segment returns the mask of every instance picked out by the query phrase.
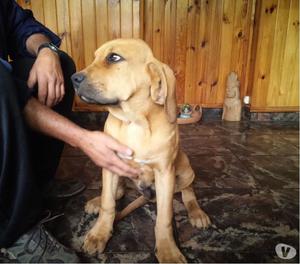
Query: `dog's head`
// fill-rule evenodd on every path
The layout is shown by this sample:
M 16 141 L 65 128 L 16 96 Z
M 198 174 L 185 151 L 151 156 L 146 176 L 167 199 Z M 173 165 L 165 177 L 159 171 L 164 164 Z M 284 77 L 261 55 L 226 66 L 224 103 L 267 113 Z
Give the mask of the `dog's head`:
M 156 104 L 163 105 L 168 116 L 168 120 L 172 123 L 176 121 L 175 77 L 171 69 L 166 65 L 155 59 L 151 50 L 144 41 L 135 39 L 118 39 L 108 42 L 101 46 L 95 53 L 95 61 L 85 69 L 73 75 L 72 80 L 75 89 L 80 98 L 84 101 L 88 103 L 112 105 L 118 105 L 124 102 L 131 102 L 129 101 L 141 95 L 141 90 L 149 95 L 149 100 L 151 100 Z

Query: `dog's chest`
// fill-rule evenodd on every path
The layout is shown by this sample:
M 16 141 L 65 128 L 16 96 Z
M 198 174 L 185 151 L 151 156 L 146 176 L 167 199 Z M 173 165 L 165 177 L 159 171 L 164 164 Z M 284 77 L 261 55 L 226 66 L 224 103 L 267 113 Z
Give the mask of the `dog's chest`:
M 126 145 L 134 151 L 135 157 L 145 160 L 151 160 L 159 158 L 161 156 L 167 155 L 168 150 L 172 149 L 172 146 L 176 145 L 176 129 L 166 131 L 163 125 L 161 129 L 159 126 L 153 127 L 148 126 L 147 124 L 130 122 L 132 123 L 125 123 L 115 122 L 115 119 L 108 119 L 105 127 L 105 131 L 112 136 L 122 143 Z
M 120 130 L 119 136 L 119 140 L 134 150 L 136 154 L 144 155 L 146 154 L 150 154 L 151 150 L 153 149 L 152 147 L 155 140 L 155 134 L 151 133 L 151 131 L 150 131 L 144 127 L 138 124 L 132 123 L 130 123 L 130 124 L 122 126 Z

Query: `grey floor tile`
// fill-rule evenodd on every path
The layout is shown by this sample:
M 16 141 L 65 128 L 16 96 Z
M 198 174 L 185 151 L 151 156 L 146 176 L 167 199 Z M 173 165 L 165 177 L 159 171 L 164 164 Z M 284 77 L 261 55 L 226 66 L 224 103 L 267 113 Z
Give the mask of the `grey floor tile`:
M 200 205 L 209 215 L 213 225 L 206 230 L 193 228 L 190 223 L 180 195 L 176 194 L 174 198 L 174 217 L 176 225 L 176 234 L 181 250 L 190 262 L 215 263 L 230 263 L 234 262 L 249 263 L 279 263 L 283 261 L 277 257 L 274 248 L 279 243 L 286 243 L 299 250 L 299 131 L 298 123 L 284 122 L 228 122 L 214 121 L 180 126 L 181 145 L 190 158 L 191 163 L 196 175 L 194 187 Z M 83 262 L 130 262 L 137 263 L 156 262 L 154 251 L 155 242 L 154 229 L 156 214 L 156 204 L 149 204 L 135 211 L 115 226 L 113 236 L 109 242 L 105 251 L 96 258 L 83 254 L 81 247 L 85 235 L 95 222 L 98 216 L 84 214 L 84 208 L 86 201 L 98 195 L 101 184 L 100 170 L 81 152 L 66 145 L 57 175 L 61 178 L 77 177 L 83 179 L 89 188 L 84 193 L 63 202 L 59 201 L 54 207 L 57 212 L 66 213 L 52 229 L 53 233 L 63 242 L 80 252 Z M 140 194 L 130 188 L 128 194 L 117 203 L 120 210 Z M 298 255 L 288 262 L 297 262 L 299 259 Z
M 190 162 L 193 169 L 195 173 L 195 180 L 194 185 L 199 187 L 220 188 L 257 188 L 256 182 L 254 178 L 244 165 L 233 154 L 223 155 L 224 156 L 218 155 L 211 156 L 205 155 L 196 155 L 190 156 Z
M 265 188 L 275 189 L 288 188 L 299 188 L 299 156 L 271 156 L 267 155 L 265 156 L 240 156 L 238 157 L 254 178 L 256 183 L 256 187 Z

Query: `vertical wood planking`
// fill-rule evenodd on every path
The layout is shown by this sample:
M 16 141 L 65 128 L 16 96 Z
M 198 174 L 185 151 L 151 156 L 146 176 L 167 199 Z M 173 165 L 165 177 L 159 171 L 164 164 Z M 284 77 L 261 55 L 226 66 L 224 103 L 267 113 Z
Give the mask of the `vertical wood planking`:
M 174 69 L 175 63 L 175 49 L 170 47 L 174 45 L 176 38 L 176 26 L 175 28 L 176 20 L 176 0 L 167 0 L 165 8 L 164 34 L 163 37 L 163 46 L 165 47 L 163 55 L 163 59 L 164 63 L 168 64 L 172 69 Z
M 96 31 L 97 47 L 101 46 L 102 44 L 108 40 L 108 11 L 107 0 L 95 0 L 95 5 L 96 11 L 95 9 L 96 15 Z
M 222 103 L 223 100 L 217 103 L 217 95 L 219 91 L 224 89 L 224 87 L 220 87 L 219 83 L 219 67 L 220 53 L 221 41 L 220 43 L 221 35 L 222 13 L 222 3 L 220 0 L 216 0 L 212 1 L 210 15 L 211 13 L 211 22 L 207 25 L 210 25 L 209 30 L 209 35 L 208 49 L 209 47 L 208 55 L 208 59 L 205 74 L 207 77 L 206 95 L 203 99 L 204 103 L 208 105 L 210 104 L 213 105 Z
M 144 10 L 144 19 L 145 17 L 143 28 L 144 26 L 144 40 L 149 44 L 152 49 L 153 45 L 153 4 L 154 0 L 145 0 Z
M 44 14 L 44 22 L 47 27 L 54 32 L 56 32 L 58 31 L 57 24 L 57 18 L 56 1 L 54 0 L 43 0 Z
M 197 63 L 196 68 L 196 77 L 195 82 L 196 80 L 195 97 L 198 99 L 198 103 L 203 101 L 204 92 L 205 88 L 207 85 L 207 79 L 205 73 L 205 69 L 208 59 L 208 32 L 207 27 L 208 23 L 207 22 L 209 14 L 208 11 L 208 5 L 207 1 L 203 0 L 201 0 L 200 3 L 200 11 L 197 28 L 198 36 L 197 35 L 196 56 Z
M 164 59 L 163 58 L 163 52 L 164 48 L 163 45 L 164 27 L 165 1 L 156 1 L 154 0 L 153 5 L 153 47 L 152 47 L 154 55 L 160 60 Z
M 177 101 L 182 104 L 185 100 L 184 96 L 185 92 L 185 78 L 186 56 L 186 49 L 187 27 L 187 20 L 188 4 L 188 0 L 177 0 L 176 13 L 176 24 L 175 22 L 176 29 L 175 52 L 175 59 L 176 63 L 174 68 L 177 81 Z
M 213 82 L 211 79 L 211 75 L 210 70 L 212 64 L 211 53 L 216 51 L 211 49 L 213 44 L 214 46 L 215 39 L 213 39 L 214 35 L 212 31 L 214 22 L 214 16 L 216 0 L 207 1 L 203 0 L 203 8 L 205 21 L 202 25 L 204 32 L 204 38 L 202 43 L 203 47 L 203 53 L 204 57 L 201 62 L 203 65 L 201 66 L 202 70 L 201 73 L 204 84 L 202 88 L 202 92 L 201 96 L 203 105 L 207 106 L 210 99 L 211 89 L 216 85 L 211 86 Z M 216 64 L 216 61 L 212 62 Z
M 277 12 L 278 0 L 265 0 L 261 6 L 260 15 L 260 29 L 258 35 L 257 51 L 255 61 L 254 84 L 255 88 L 252 95 L 253 99 L 253 104 L 260 107 L 266 105 L 266 101 L 268 92 L 268 87 L 270 80 L 270 72 L 271 68 L 270 59 L 273 53 L 273 45 L 275 29 Z
M 84 55 L 84 63 L 85 65 L 89 65 L 94 59 L 94 53 L 97 48 L 96 20 L 95 13 L 95 1 L 93 0 L 84 0 L 84 4 L 82 4 L 82 25 L 83 29 Z
M 142 6 L 144 1 L 142 0 L 133 0 L 132 7 L 132 37 L 135 38 L 142 38 L 143 36 L 143 12 L 143 6 Z
M 143 38 L 152 48 L 156 57 L 169 65 L 174 70 L 177 80 L 177 98 L 179 103 L 187 102 L 201 104 L 206 107 L 221 107 L 223 103 L 227 77 L 230 71 L 237 71 L 241 84 L 241 97 L 247 94 L 252 96 L 252 109 L 270 109 L 278 107 L 295 107 L 299 105 L 299 83 L 297 55 L 299 51 L 299 1 L 295 0 L 33 0 L 29 1 L 16 0 L 23 8 L 31 8 L 36 18 L 58 34 L 63 40 L 61 48 L 72 55 L 78 69 L 82 69 L 93 60 L 94 50 L 106 41 L 114 38 L 123 37 Z M 76 101 L 76 105 L 85 109 L 90 108 Z
M 291 0 L 291 3 L 289 11 L 289 16 L 287 29 L 286 42 L 282 64 L 283 64 L 282 81 L 281 85 L 280 85 L 278 102 L 274 101 L 273 105 L 294 106 L 299 106 L 299 1 L 295 0 Z
M 234 33 L 234 24 L 235 10 L 235 6 L 237 2 L 236 0 L 223 0 L 223 9 L 221 29 L 221 45 L 220 50 L 219 67 L 220 71 L 218 84 L 218 88 L 217 101 L 220 102 L 224 99 L 226 86 L 227 77 L 229 73 L 233 70 L 231 67 L 231 59 L 233 50 L 232 45 L 232 40 Z
M 132 37 L 133 33 L 133 2 L 131 1 L 125 0 L 121 0 L 120 5 L 120 9 L 121 15 L 120 13 L 121 21 L 121 37 L 124 38 L 128 38 Z
M 195 98 L 195 89 L 197 88 L 195 85 L 195 79 L 197 76 L 197 69 L 196 71 L 197 61 L 196 50 L 198 45 L 197 40 L 199 20 L 200 7 L 198 1 L 189 0 L 188 5 L 187 29 L 186 53 L 186 57 L 185 80 L 185 95 L 184 97 L 186 102 L 195 103 L 198 98 Z
M 85 65 L 84 58 L 84 45 L 83 40 L 82 19 L 82 15 L 81 0 L 71 0 L 70 2 L 69 0 L 70 16 L 71 35 L 72 51 L 72 57 L 77 67 L 77 71 L 83 69 Z
M 43 24 L 45 23 L 44 14 L 44 10 L 43 1 L 39 0 L 41 1 L 31 1 L 31 9 L 35 17 L 39 22 Z
M 253 64 L 253 59 L 255 56 L 256 51 L 256 47 L 255 43 L 257 39 L 257 35 L 255 31 L 255 24 L 257 20 L 256 7 L 260 6 L 256 3 L 262 1 L 252 0 L 252 3 L 250 19 L 249 40 L 248 51 L 246 68 L 244 88 L 244 95 L 250 96 L 252 91 L 253 77 L 253 71 L 254 69 Z
M 68 0 L 56 0 L 57 14 L 57 22 L 58 34 L 62 39 L 61 47 L 60 48 L 70 54 L 72 54 L 71 39 L 70 30 L 71 32 L 70 26 L 69 15 L 69 5 Z
M 287 38 L 287 34 L 289 15 L 289 11 L 291 0 L 286 1 L 282 1 L 278 0 L 278 9 L 276 21 L 276 28 L 273 45 L 274 45 L 273 54 L 271 62 L 270 82 L 269 86 L 272 87 L 267 99 L 267 104 L 272 104 L 272 102 L 279 102 L 282 96 L 281 85 L 281 81 L 283 73 L 283 64 L 285 47 Z
M 254 80 L 255 72 L 255 64 L 256 58 L 258 51 L 259 27 L 260 29 L 261 19 L 262 1 L 255 0 L 255 13 L 253 19 L 254 19 L 253 24 L 253 29 L 252 42 L 250 54 L 249 68 L 249 72 L 247 78 L 247 95 L 252 96 L 253 94 L 253 90 L 255 82 Z M 256 99 L 252 97 L 251 102 L 252 105 Z
M 109 40 L 113 39 L 118 38 L 121 36 L 120 25 L 120 0 L 109 0 L 108 3 L 108 26 L 109 24 L 108 31 L 108 38 Z
M 234 23 L 234 31 L 233 38 L 231 63 L 231 67 L 238 75 L 240 82 L 245 85 L 246 76 L 248 68 L 247 69 L 248 55 L 249 57 L 248 49 L 250 49 L 250 42 L 251 44 L 250 36 L 251 36 L 250 32 L 252 24 L 251 23 L 252 9 L 253 5 L 251 0 L 239 0 L 236 4 L 235 16 Z M 240 89 L 241 97 L 243 97 L 246 93 L 246 88 L 243 84 Z

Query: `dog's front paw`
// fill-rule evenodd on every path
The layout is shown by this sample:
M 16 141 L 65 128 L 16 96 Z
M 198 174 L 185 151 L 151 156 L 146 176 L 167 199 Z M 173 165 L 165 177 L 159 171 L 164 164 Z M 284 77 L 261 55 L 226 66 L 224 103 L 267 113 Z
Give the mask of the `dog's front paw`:
M 156 256 L 160 264 L 161 263 L 187 263 L 187 261 L 183 254 L 180 251 L 176 245 L 169 245 L 167 242 L 164 246 L 158 247 L 157 248 L 156 252 Z
M 87 202 L 85 208 L 85 212 L 89 214 L 98 214 L 100 209 L 101 201 L 101 196 L 97 196 L 99 197 L 96 197 L 92 199 Z
M 91 255 L 95 255 L 98 253 L 102 253 L 104 250 L 106 246 L 108 239 L 109 241 L 110 236 L 105 235 L 100 233 L 96 234 L 92 234 L 94 233 L 90 231 L 85 238 L 83 246 L 83 251 L 88 254 Z
M 201 209 L 200 208 L 196 208 L 190 212 L 189 215 L 189 219 L 192 226 L 199 228 L 207 228 L 211 223 L 209 216 Z

